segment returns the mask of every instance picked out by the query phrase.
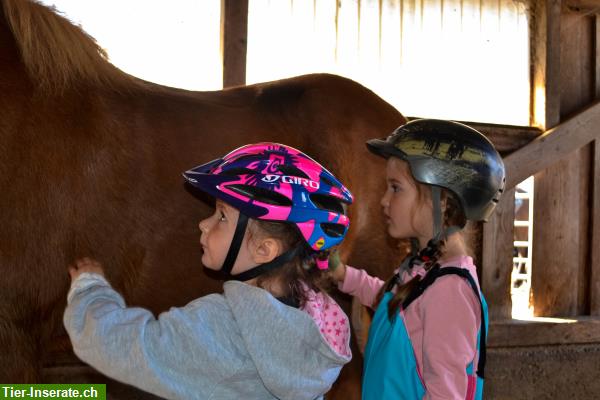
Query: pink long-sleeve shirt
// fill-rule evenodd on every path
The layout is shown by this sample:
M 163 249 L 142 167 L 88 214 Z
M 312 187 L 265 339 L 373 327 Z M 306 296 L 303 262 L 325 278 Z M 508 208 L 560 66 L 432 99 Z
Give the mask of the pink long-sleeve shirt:
M 466 280 L 456 275 L 447 275 L 439 278 L 418 298 L 405 310 L 405 324 L 411 340 L 419 371 L 426 388 L 425 400 L 441 399 L 466 399 L 468 390 L 468 378 L 466 372 L 467 365 L 473 361 L 477 366 L 476 352 L 477 336 L 481 319 L 481 306 L 474 292 Z M 339 286 L 340 290 L 359 298 L 362 304 L 372 308 L 377 294 L 385 282 L 369 275 L 365 271 L 347 266 L 345 279 Z M 471 257 L 463 256 L 443 262 L 440 267 L 454 266 L 467 269 L 477 283 L 476 268 Z M 414 266 L 410 273 L 404 272 L 400 275 L 403 283 L 417 275 L 424 276 L 426 271 L 420 266 Z

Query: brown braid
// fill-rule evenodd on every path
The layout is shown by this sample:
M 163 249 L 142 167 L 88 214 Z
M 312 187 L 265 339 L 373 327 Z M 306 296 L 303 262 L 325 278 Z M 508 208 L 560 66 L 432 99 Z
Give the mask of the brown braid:
M 456 226 L 464 226 L 466 222 L 466 218 L 458 200 L 448 191 L 442 189 L 441 200 L 446 202 L 446 207 L 443 214 L 443 227 Z M 397 285 L 396 292 L 388 304 L 388 316 L 390 320 L 395 316 L 404 301 L 415 288 L 422 277 L 417 276 L 406 282 Z M 424 260 L 419 260 L 419 256 L 415 257 L 415 261 L 421 262 L 424 267 L 425 271 L 429 271 L 438 261 L 444 253 L 446 243 L 445 239 L 439 242 L 437 247 L 431 256 Z M 393 281 L 398 280 L 398 276 L 394 275 L 382 286 L 376 298 L 376 305 L 378 305 L 389 286 L 394 286 Z M 423 193 L 431 193 L 430 187 L 422 184 L 417 184 L 418 195 L 420 200 Z M 412 268 L 412 264 L 409 264 L 409 268 Z M 399 270 L 398 274 L 403 272 Z

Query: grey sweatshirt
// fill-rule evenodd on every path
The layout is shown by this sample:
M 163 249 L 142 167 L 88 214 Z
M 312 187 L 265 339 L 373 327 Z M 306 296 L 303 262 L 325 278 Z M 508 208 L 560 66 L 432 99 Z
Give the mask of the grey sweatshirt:
M 224 294 L 212 294 L 195 300 L 181 308 L 173 308 L 155 318 L 150 311 L 140 308 L 127 308 L 123 299 L 101 275 L 85 273 L 72 283 L 64 316 L 64 323 L 77 356 L 107 376 L 169 399 L 319 399 L 326 393 L 337 378 L 343 365 L 350 360 L 349 343 L 343 343 L 344 351 L 340 353 L 332 347 L 313 318 L 302 310 L 287 306 L 262 289 L 239 282 L 232 281 L 224 283 Z

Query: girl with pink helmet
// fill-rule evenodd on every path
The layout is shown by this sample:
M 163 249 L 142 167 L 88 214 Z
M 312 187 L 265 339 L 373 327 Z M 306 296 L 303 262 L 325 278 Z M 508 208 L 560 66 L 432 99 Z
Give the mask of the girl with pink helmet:
M 352 202 L 352 195 L 344 185 L 316 161 L 292 147 L 275 143 L 260 143 L 241 147 L 220 158 L 186 171 L 184 175 L 189 191 L 207 193 L 216 199 L 215 213 L 199 223 L 204 267 L 221 272 L 226 279 L 223 294 L 213 294 L 195 300 L 182 308 L 173 308 L 156 318 L 147 310 L 126 307 L 123 299 L 104 278 L 100 264 L 90 259 L 79 260 L 70 269 L 72 280 L 64 322 L 76 353 L 80 358 L 108 376 L 169 399 L 321 399 L 337 378 L 342 367 L 350 358 L 348 319 L 337 303 L 324 292 L 330 250 L 342 241 L 350 227 L 345 208 Z

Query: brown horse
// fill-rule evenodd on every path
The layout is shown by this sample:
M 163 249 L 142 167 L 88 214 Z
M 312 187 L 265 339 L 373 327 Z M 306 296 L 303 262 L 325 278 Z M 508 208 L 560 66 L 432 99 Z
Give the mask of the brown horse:
M 156 313 L 220 289 L 220 283 L 203 275 L 196 222 L 207 215 L 210 210 L 183 190 L 181 172 L 244 144 L 261 141 L 282 142 L 301 149 L 331 168 L 351 189 L 357 201 L 351 208 L 352 227 L 341 252 L 354 264 L 366 267 L 373 273 L 384 276 L 398 254 L 388 243 L 380 219 L 379 195 L 383 189 L 382 163 L 367 154 L 364 143 L 367 138 L 383 136 L 405 121 L 401 114 L 379 97 L 355 82 L 331 75 L 313 75 L 214 92 L 192 92 L 155 85 L 127 75 L 110 64 L 95 42 L 77 27 L 44 6 L 26 0 L 3 0 L 0 9 L 0 225 L 0 382 L 36 382 L 59 379 L 43 372 L 69 360 L 70 345 L 61 324 L 69 282 L 66 265 L 84 254 L 98 258 L 104 265 L 109 279 L 131 305 L 144 306 Z M 359 398 L 360 356 L 344 370 L 330 397 Z M 61 376 L 61 381 L 82 382 L 83 376 Z M 137 398 L 151 398 L 138 391 Z

